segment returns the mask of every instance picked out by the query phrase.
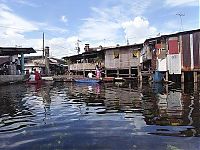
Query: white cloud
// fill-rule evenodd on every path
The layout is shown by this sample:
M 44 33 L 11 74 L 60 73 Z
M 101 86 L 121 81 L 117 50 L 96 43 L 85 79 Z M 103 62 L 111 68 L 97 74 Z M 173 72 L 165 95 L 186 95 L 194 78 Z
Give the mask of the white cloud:
M 27 33 L 41 33 L 41 31 L 51 31 L 48 33 L 66 33 L 68 29 L 64 29 L 59 27 L 52 26 L 47 23 L 35 22 L 27 20 L 15 14 L 15 12 L 10 8 L 6 5 L 0 3 L 0 21 L 1 19 L 0 26 L 0 46 L 2 47 L 6 46 L 11 47 L 13 46 L 32 47 L 35 49 L 42 49 L 42 37 L 36 38 L 28 38 L 24 36 Z M 71 39 L 63 38 L 55 38 L 51 39 L 45 39 L 45 45 L 46 45 L 50 46 L 51 54 L 54 56 L 62 57 L 67 55 L 69 52 L 69 54 L 73 54 L 73 50 L 71 53 L 69 50 L 75 47 L 72 43 L 71 45 Z M 41 55 L 41 51 L 36 54 L 32 54 L 35 55 Z
M 127 38 L 128 38 L 130 42 L 137 43 L 145 42 L 144 41 L 145 39 L 155 35 L 159 33 L 158 32 L 156 28 L 149 25 L 149 21 L 147 19 L 137 16 L 139 17 L 134 18 L 134 20 L 130 21 L 129 21 L 122 23 L 122 26 L 124 30 L 126 37 Z
M 1 0 L 5 3 L 8 2 L 12 2 L 17 3 L 21 5 L 24 5 L 34 7 L 40 7 L 38 5 L 32 2 L 29 1 L 31 0 Z
M 80 31 L 79 37 L 80 35 L 81 39 L 95 41 L 93 40 L 100 41 L 106 39 L 115 40 L 117 37 L 117 32 L 120 27 L 121 26 L 117 23 L 105 20 L 98 20 L 90 18 L 88 18 L 83 25 Z
M 92 45 L 96 43 L 96 46 L 101 45 L 106 45 L 111 44 L 115 45 L 118 44 L 122 45 L 126 44 L 126 38 L 129 38 L 130 44 L 132 44 L 138 42 L 142 42 L 147 38 L 150 36 L 153 36 L 157 34 L 157 29 L 154 27 L 150 26 L 148 20 L 137 16 L 139 14 L 143 14 L 146 10 L 149 5 L 150 5 L 149 1 L 138 1 L 140 0 L 133 1 L 129 0 L 125 1 L 120 0 L 120 3 L 111 7 L 100 8 L 92 7 L 92 15 L 90 18 L 84 19 L 84 22 L 80 29 L 79 36 L 83 41 L 88 41 L 93 44 Z M 133 16 L 135 16 L 135 20 L 132 20 Z
M 23 33 L 26 32 L 34 31 L 38 30 L 38 27 L 32 23 L 14 14 L 12 10 L 7 6 L 3 4 L 0 4 L 0 16 L 1 24 L 0 22 L 1 26 L 0 33 L 2 33 L 2 31 L 6 32 L 6 34 L 8 37 L 10 33 L 11 35 L 16 33 L 17 34 Z
M 113 6 L 115 7 L 107 8 L 99 8 L 93 7 L 91 8 L 92 12 L 92 16 L 89 18 L 83 19 L 84 22 L 82 26 L 80 27 L 79 34 L 80 39 L 85 43 L 87 42 L 88 43 L 95 46 L 113 44 L 118 43 L 119 39 L 123 37 L 120 33 L 122 28 L 120 22 L 123 21 L 127 20 L 127 17 L 121 13 L 121 8 L 118 6 Z
M 50 47 L 50 52 L 51 56 L 62 58 L 63 57 L 73 55 L 77 53 L 77 51 L 75 49 L 75 44 L 77 41 L 77 37 L 75 36 L 71 36 L 73 37 L 65 38 L 53 38 L 49 40 L 46 40 L 46 44 Z
M 167 5 L 172 7 L 181 6 L 199 6 L 199 0 L 166 0 L 165 3 Z
M 14 1 L 17 2 L 17 3 L 29 6 L 34 7 L 38 7 L 38 5 L 34 3 L 30 2 L 30 0 L 18 0 Z
M 43 29 L 46 30 L 57 33 L 65 33 L 69 30 L 58 27 L 54 26 L 46 25 L 47 26 Z
M 142 15 L 146 12 L 147 12 L 147 8 L 150 6 L 153 1 L 151 0 L 133 0 L 135 1 L 131 0 L 121 0 L 121 4 L 124 8 L 124 12 L 125 10 L 127 14 L 128 11 L 129 15 L 139 16 Z
M 67 17 L 65 16 L 61 16 L 61 21 L 65 23 L 68 21 Z

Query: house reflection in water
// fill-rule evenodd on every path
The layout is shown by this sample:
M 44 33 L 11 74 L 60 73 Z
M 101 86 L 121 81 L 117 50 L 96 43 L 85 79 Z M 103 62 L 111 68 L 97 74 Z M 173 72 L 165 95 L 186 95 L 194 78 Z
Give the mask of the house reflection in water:
M 198 114 L 199 112 L 199 95 L 195 94 L 197 92 L 193 88 L 189 87 L 190 90 L 187 94 L 187 91 L 183 91 L 179 88 L 171 86 L 159 84 L 155 84 L 157 85 L 153 85 L 153 91 L 156 95 L 156 103 L 158 111 L 156 111 L 152 112 L 151 116 L 148 120 L 150 119 L 149 124 L 170 125 L 176 126 L 178 125 L 182 125 L 186 126 L 189 125 L 193 125 L 195 119 L 192 117 L 196 117 L 194 111 L 198 111 L 195 113 Z M 194 97 L 191 97 L 191 93 L 193 95 L 194 92 Z M 153 108 L 150 109 L 153 110 Z
M 112 86 L 110 89 L 108 85 L 106 88 L 105 93 L 105 103 L 107 110 L 107 111 L 118 112 L 124 112 L 128 113 L 138 112 L 142 112 L 142 102 L 140 93 L 138 90 L 137 85 L 133 88 L 131 84 L 125 84 L 127 83 L 121 84 L 123 83 L 121 83 L 115 84 L 115 87 Z

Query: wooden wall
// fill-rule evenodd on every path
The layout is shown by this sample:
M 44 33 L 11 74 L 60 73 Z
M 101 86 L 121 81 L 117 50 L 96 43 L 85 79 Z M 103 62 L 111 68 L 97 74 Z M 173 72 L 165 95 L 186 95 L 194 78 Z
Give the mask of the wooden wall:
M 130 49 L 115 49 L 107 50 L 105 53 L 105 68 L 108 69 L 129 69 L 131 67 L 137 67 L 139 64 L 139 54 L 137 54 L 137 57 L 133 57 L 134 53 L 133 54 L 133 49 L 129 48 Z M 119 56 L 118 58 L 115 58 L 115 57 L 118 52 Z M 138 50 L 134 50 L 135 51 L 139 52 L 138 51 Z

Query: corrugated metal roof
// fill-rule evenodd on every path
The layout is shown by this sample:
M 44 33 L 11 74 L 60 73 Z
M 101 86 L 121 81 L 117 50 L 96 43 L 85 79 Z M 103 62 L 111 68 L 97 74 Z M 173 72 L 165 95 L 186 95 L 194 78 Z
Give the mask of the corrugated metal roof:
M 130 48 L 139 48 L 137 47 L 142 48 L 143 44 L 141 43 L 139 44 L 127 45 L 121 46 L 117 46 L 103 49 L 104 51 L 116 49 Z
M 144 43 L 150 41 L 161 39 L 167 37 L 171 37 L 180 35 L 185 34 L 190 34 L 196 32 L 200 32 L 200 29 L 195 29 L 193 30 L 183 31 L 170 34 L 162 35 L 160 36 L 147 39 L 146 39 Z
M 36 53 L 36 51 L 32 48 L 25 48 L 11 47 L 0 47 L 0 56 L 4 56 L 9 55 L 7 56 L 17 55 L 22 53 L 25 54 Z
M 0 56 L 0 65 L 4 64 L 5 63 L 10 61 L 10 57 L 8 56 Z

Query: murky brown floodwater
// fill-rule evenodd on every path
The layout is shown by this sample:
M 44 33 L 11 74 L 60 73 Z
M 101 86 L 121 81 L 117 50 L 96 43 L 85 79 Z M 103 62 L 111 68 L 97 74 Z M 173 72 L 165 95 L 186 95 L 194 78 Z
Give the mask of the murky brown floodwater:
M 135 83 L 116 83 L 94 84 L 58 83 L 45 83 L 41 85 L 34 85 L 18 84 L 14 85 L 0 86 L 0 149 L 43 149 L 118 149 L 120 150 L 124 149 L 177 150 L 181 149 L 186 150 L 200 150 L 200 90 L 199 85 L 163 85 L 162 84 L 152 85 L 147 84 L 142 86 Z

